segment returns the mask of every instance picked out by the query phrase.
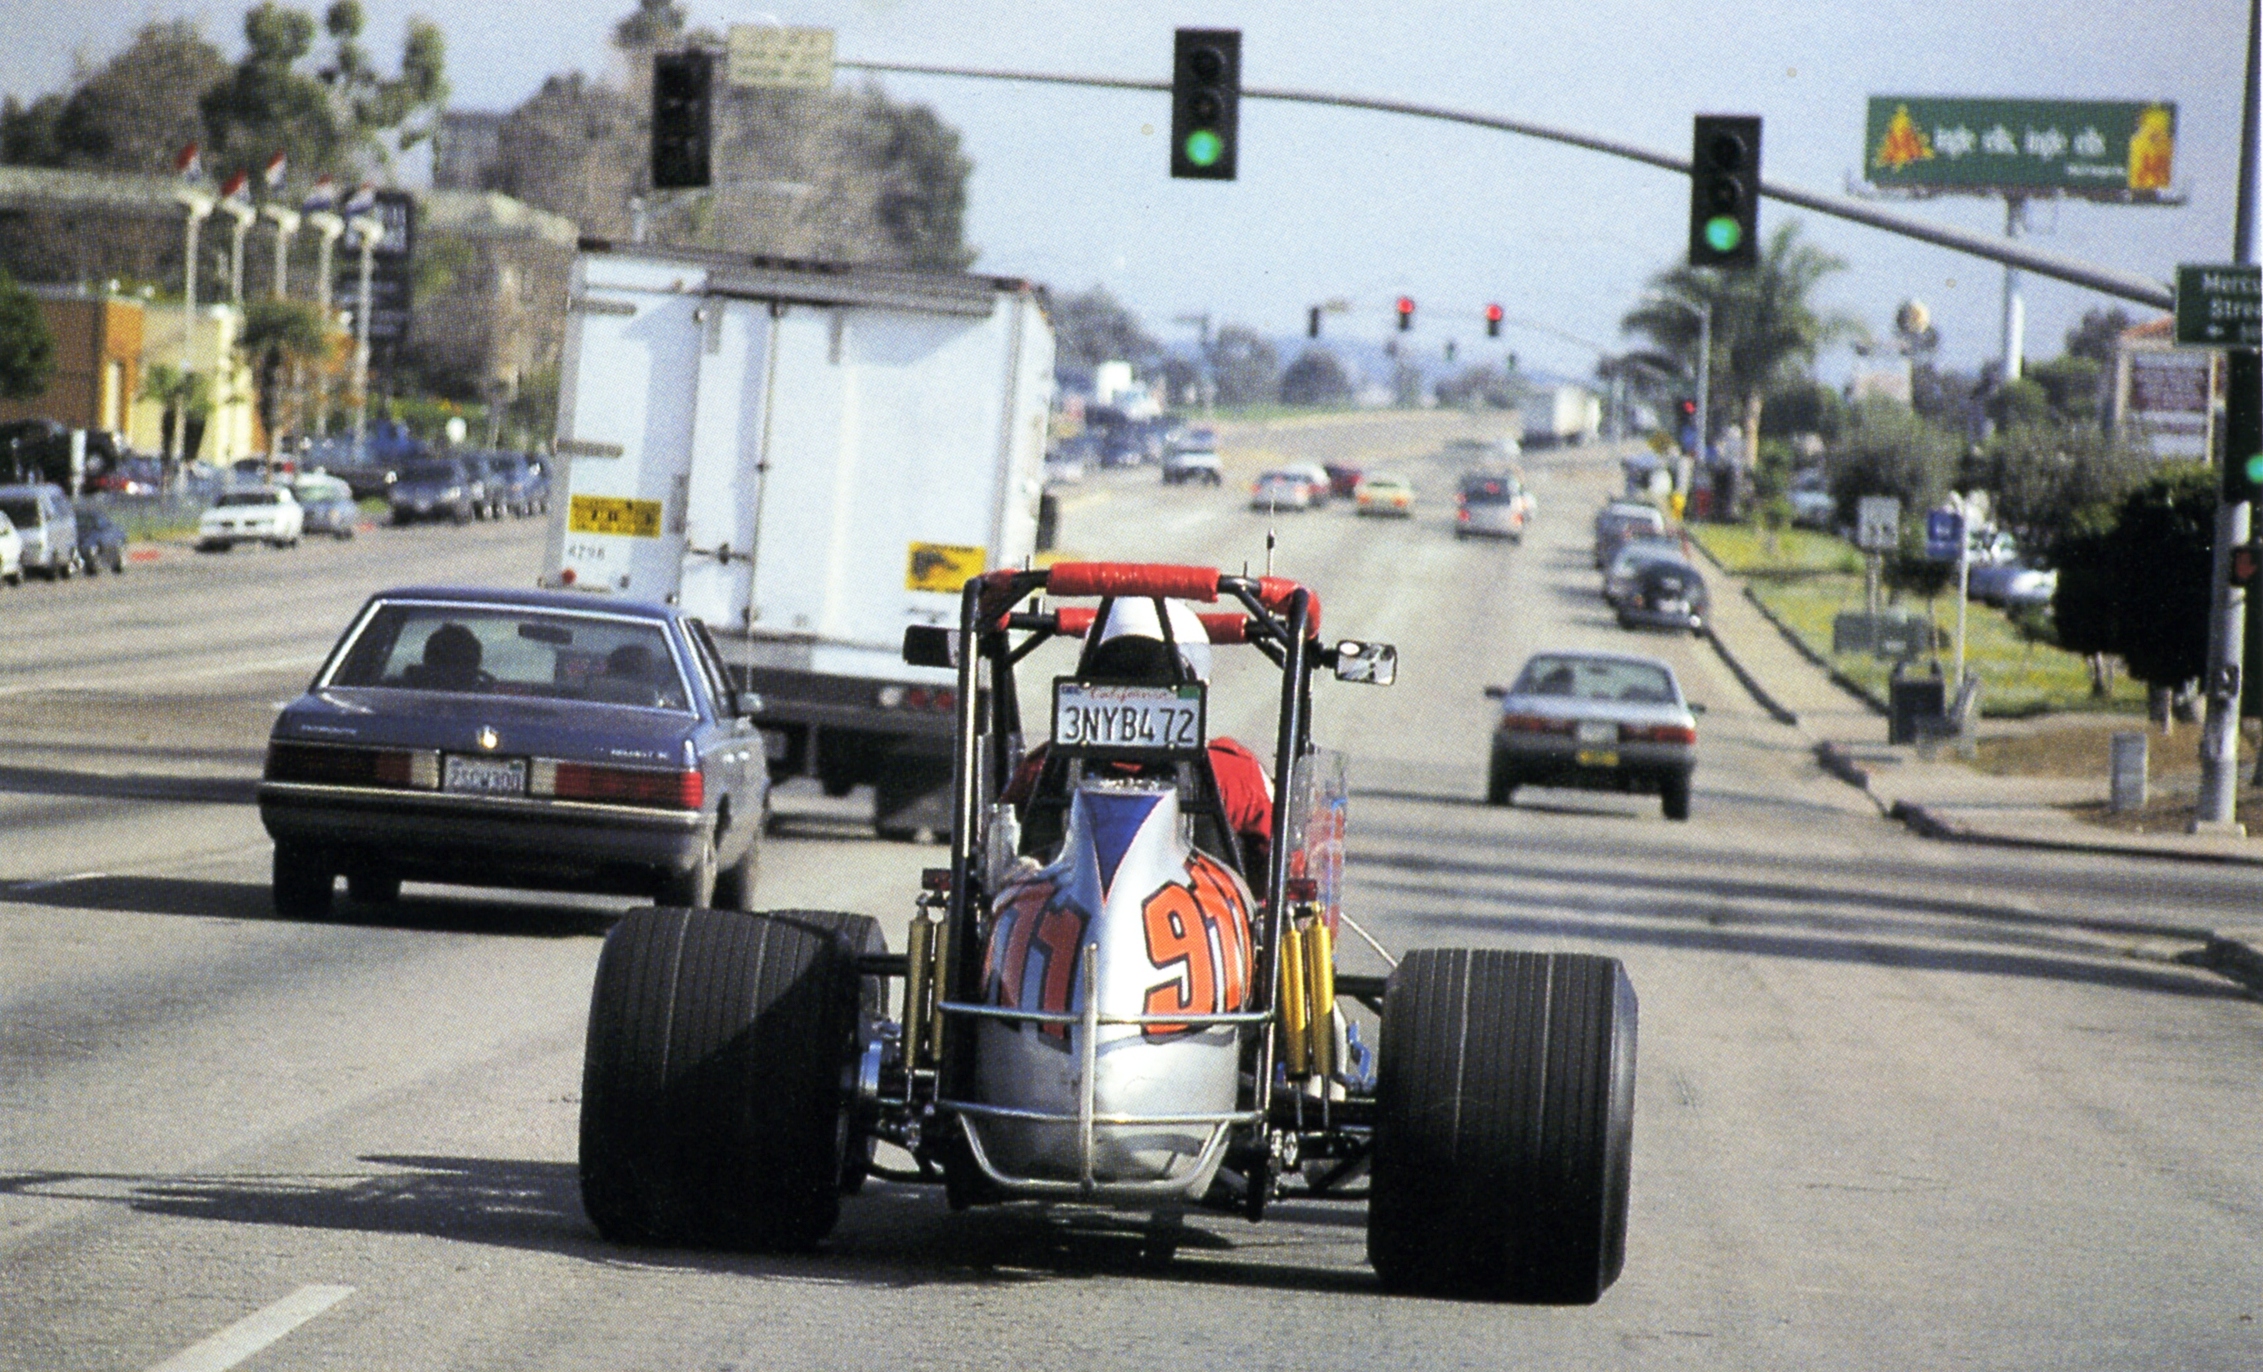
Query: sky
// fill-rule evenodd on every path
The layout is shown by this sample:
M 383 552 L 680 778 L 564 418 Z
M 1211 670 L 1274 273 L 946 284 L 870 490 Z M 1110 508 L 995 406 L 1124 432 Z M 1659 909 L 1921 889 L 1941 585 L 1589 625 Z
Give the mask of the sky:
M 1841 192 L 1862 163 L 1865 98 L 1877 94 L 2174 101 L 2179 110 L 2174 187 L 2190 199 L 2180 208 L 2045 204 L 2030 209 L 2037 247 L 2167 282 L 2177 263 L 2230 261 L 2247 7 L 2233 0 L 1990 0 L 1673 4 L 1599 0 L 1576 6 L 1442 0 L 1048 4 L 977 0 L 762 0 L 777 9 L 689 0 L 693 23 L 775 22 L 834 28 L 839 57 L 1168 80 L 1174 27 L 1242 29 L 1244 83 L 1418 101 L 1577 130 L 1686 157 L 1694 112 L 1762 115 L 1766 179 L 1817 192 Z M 1193 336 L 1173 318 L 1204 313 L 1276 336 L 1301 334 L 1309 305 L 1342 296 L 1355 308 L 1324 323 L 1328 336 L 1383 339 L 1401 293 L 1419 304 L 1408 346 L 1487 361 L 1513 349 L 1525 366 L 1588 375 L 1599 352 L 1631 347 L 1618 322 L 1686 244 L 1687 178 L 1621 160 L 1512 135 L 1390 115 L 1244 101 L 1237 182 L 1170 181 L 1167 174 L 1168 95 L 889 75 L 890 94 L 927 103 L 960 132 L 973 163 L 967 237 L 981 251 L 975 270 L 1031 278 L 1064 293 L 1103 284 L 1167 341 Z M 614 72 L 607 34 L 634 0 L 493 0 L 477 7 L 367 0 L 369 46 L 388 65 L 411 13 L 442 23 L 456 106 L 507 110 L 557 71 Z M 1966 368 L 1998 355 L 2003 270 L 1994 264 L 1771 202 L 1762 209 L 1762 232 L 1795 217 L 1808 238 L 1849 263 L 1821 288 L 1821 301 L 1886 335 L 1899 302 L 1918 298 L 1933 310 L 1945 363 Z M 225 49 L 240 49 L 241 5 L 120 0 L 6 0 L 12 42 L 0 46 L 0 92 L 25 98 L 66 84 L 76 63 L 101 62 L 149 18 L 192 17 Z M 2053 357 L 2084 310 L 2116 302 L 2079 288 L 2025 277 L 2028 358 Z M 1908 214 L 1991 234 L 2003 231 L 2002 201 L 1950 197 L 1904 207 Z M 1496 300 L 1514 321 L 1497 343 L 1485 339 L 1481 311 Z M 1825 376 L 1843 376 L 1856 362 L 1843 349 L 1822 361 Z

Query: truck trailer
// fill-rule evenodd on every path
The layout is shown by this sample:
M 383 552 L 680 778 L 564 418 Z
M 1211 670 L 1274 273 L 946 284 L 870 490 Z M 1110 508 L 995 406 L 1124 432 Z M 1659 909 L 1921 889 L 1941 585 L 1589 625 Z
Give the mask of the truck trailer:
M 1043 289 L 1019 279 L 866 267 L 583 240 L 572 275 L 559 398 L 556 477 L 544 585 L 674 604 L 707 623 L 740 687 L 754 692 L 773 779 L 813 775 L 830 795 L 873 785 L 876 828 L 888 835 L 947 832 L 955 676 L 946 669 L 907 667 L 901 653 L 906 626 L 955 624 L 964 581 L 991 569 L 1027 566 L 1036 549 L 1055 344 Z

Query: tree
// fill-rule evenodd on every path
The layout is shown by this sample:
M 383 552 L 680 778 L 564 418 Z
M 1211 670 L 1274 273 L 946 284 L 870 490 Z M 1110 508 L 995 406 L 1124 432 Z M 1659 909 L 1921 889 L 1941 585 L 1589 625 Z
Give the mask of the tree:
M 34 297 L 0 268 L 0 399 L 29 400 L 43 394 L 55 368 L 55 342 Z
M 1086 291 L 1056 298 L 1053 303 L 1053 319 L 1057 342 L 1057 360 L 1064 365 L 1092 368 L 1106 361 L 1121 360 L 1144 366 L 1161 353 L 1161 344 L 1146 333 L 1137 315 L 1119 302 L 1103 285 L 1095 285 Z
M 230 72 L 225 56 L 187 19 L 144 24 L 127 47 L 68 91 L 48 94 L 25 106 L 10 97 L 0 115 L 0 160 L 12 164 L 151 173 L 167 170 L 182 146 L 205 137 L 199 101 Z
M 1995 521 L 2016 536 L 2025 555 L 2058 566 L 2060 545 L 2075 534 L 2079 516 L 2087 509 L 2114 504 L 2153 468 L 2145 450 L 2087 423 L 2047 422 L 1998 430 L 1965 467 L 1963 485 L 1990 492 Z
M 1277 353 L 1270 341 L 1246 326 L 1228 323 L 1219 329 L 1210 347 L 1209 361 L 1219 403 L 1229 405 L 1261 404 L 1274 399 L 1279 393 L 1280 372 Z
M 1280 386 L 1280 399 L 1284 404 L 1306 406 L 1341 405 L 1349 402 L 1354 394 L 1354 387 L 1342 363 L 1331 350 L 1323 347 L 1308 347 L 1282 375 Z
M 156 402 L 161 408 L 165 455 L 170 461 L 184 457 L 185 432 L 189 419 L 209 413 L 209 381 L 204 373 L 183 372 L 166 363 L 152 363 L 144 369 L 140 398 Z
M 2212 570 L 2211 542 L 2218 494 L 2215 474 L 2207 464 L 2193 463 L 2165 467 L 2110 506 L 2092 506 L 2058 550 L 2060 577 L 2052 608 L 2060 644 L 2073 652 L 2119 654 L 2133 675 L 2157 690 L 2182 686 L 2205 670 Z
M 2042 389 L 2052 414 L 2066 420 L 2095 422 L 2099 413 L 2100 383 L 2105 367 L 2094 358 L 2071 353 L 2059 358 L 2029 366 L 2025 378 Z
M 674 0 L 638 0 L 638 9 L 616 23 L 613 38 L 614 45 L 626 50 L 659 48 L 671 44 L 686 27 L 687 17 L 683 6 Z
M 253 302 L 246 308 L 243 328 L 235 345 L 253 367 L 259 417 L 270 438 L 271 451 L 280 441 L 284 425 L 282 410 L 284 365 L 317 361 L 325 355 L 330 340 L 329 330 L 315 308 L 296 301 L 270 299 Z
M 1870 397 L 1853 406 L 1846 428 L 1825 458 L 1829 484 L 1841 524 L 1853 524 L 1858 501 L 1864 496 L 1887 495 L 1899 499 L 1906 514 L 1929 510 L 1944 499 L 1956 470 L 1957 446 L 1954 438 L 1920 418 L 1908 406 L 1884 397 Z
M 2077 327 L 2069 331 L 2065 337 L 2065 354 L 2070 357 L 2086 358 L 2103 366 L 2111 364 L 2119 336 L 2133 326 L 2134 321 L 2120 306 L 2088 309 Z
M 1506 373 L 1491 363 L 1473 365 L 1437 383 L 1434 389 L 1439 404 L 1458 407 L 1486 405 L 1502 409 L 1515 408 L 1525 388 L 1515 373 Z
M 427 20 L 411 20 L 404 43 L 400 76 L 382 78 L 358 45 L 364 19 L 357 0 L 337 0 L 324 16 L 323 29 L 331 44 L 331 62 L 312 74 L 299 68 L 314 52 L 316 23 L 309 13 L 264 0 L 243 19 L 247 50 L 228 76 L 204 96 L 201 106 L 215 162 L 248 165 L 282 149 L 300 172 L 353 177 L 369 167 L 388 165 L 393 154 L 382 139 L 388 135 L 403 150 L 421 140 L 446 99 L 445 46 L 441 31 Z
M 1741 410 L 1746 454 L 1757 454 L 1768 392 L 1806 375 L 1820 349 L 1838 340 L 1861 336 L 1861 325 L 1849 316 L 1820 311 L 1811 298 L 1820 281 L 1847 266 L 1843 260 L 1801 240 L 1798 221 L 1788 221 L 1771 236 L 1755 269 L 1730 271 L 1679 266 L 1653 276 L 1651 286 L 1657 296 L 1624 316 L 1622 330 L 1647 335 L 1661 352 L 1677 360 L 1693 379 L 1701 324 L 1694 306 L 1711 306 L 1713 413 Z

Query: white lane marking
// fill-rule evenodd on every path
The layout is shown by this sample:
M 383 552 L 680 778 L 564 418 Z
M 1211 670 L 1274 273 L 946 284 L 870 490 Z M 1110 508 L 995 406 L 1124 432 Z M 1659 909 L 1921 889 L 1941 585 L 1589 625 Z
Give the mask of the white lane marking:
M 354 1287 L 308 1284 L 275 1303 L 227 1327 L 151 1368 L 149 1372 L 224 1372 L 276 1342 L 352 1294 Z
M 319 665 L 328 653 L 323 652 L 302 653 L 253 661 L 166 672 L 136 674 L 128 684 L 135 686 L 208 680 L 288 668 L 306 669 Z M 0 686 L 0 697 L 42 691 L 98 691 L 119 689 L 122 681 L 116 676 L 71 680 L 32 680 Z
M 108 874 L 98 871 L 88 871 L 58 877 L 13 883 L 0 888 L 0 894 L 10 895 L 34 892 L 77 882 L 101 878 Z

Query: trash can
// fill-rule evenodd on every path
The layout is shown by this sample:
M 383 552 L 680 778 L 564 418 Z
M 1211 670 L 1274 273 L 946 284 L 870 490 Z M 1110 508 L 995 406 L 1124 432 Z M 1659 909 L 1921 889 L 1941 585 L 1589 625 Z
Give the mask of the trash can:
M 1936 666 L 1930 675 L 1905 674 L 1898 664 L 1889 679 L 1889 744 L 1913 744 L 1921 739 L 1944 731 L 1946 708 L 1945 681 Z

